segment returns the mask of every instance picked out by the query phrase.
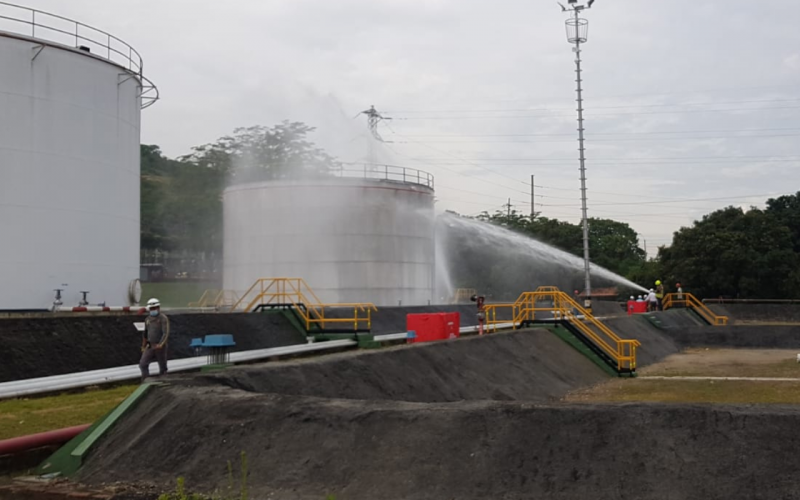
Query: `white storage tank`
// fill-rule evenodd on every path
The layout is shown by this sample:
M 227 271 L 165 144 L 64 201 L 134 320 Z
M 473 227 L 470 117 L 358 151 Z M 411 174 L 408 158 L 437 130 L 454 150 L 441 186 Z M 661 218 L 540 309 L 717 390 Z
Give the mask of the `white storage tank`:
M 381 167 L 350 177 L 327 177 L 299 180 L 283 180 L 235 185 L 224 191 L 224 288 L 244 293 L 258 278 L 275 277 L 303 278 L 324 303 L 372 302 L 379 306 L 428 304 L 433 299 L 434 279 L 434 201 L 433 178 L 430 174 L 412 169 Z
M 158 91 L 142 76 L 142 62 L 135 50 L 114 36 L 76 22 L 37 11 L 1 3 L 0 12 L 0 98 L 0 242 L 0 310 L 46 309 L 53 307 L 56 289 L 63 288 L 63 305 L 76 307 L 87 290 L 89 304 L 129 305 L 131 281 L 138 279 L 140 230 L 140 109 L 156 100 Z

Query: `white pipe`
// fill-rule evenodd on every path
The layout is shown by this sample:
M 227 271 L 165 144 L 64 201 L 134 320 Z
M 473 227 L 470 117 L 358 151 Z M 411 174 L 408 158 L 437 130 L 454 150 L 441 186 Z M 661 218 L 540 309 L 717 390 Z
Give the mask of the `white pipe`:
M 379 335 L 373 336 L 373 340 L 377 342 L 384 342 L 388 341 L 408 339 L 409 337 L 409 332 L 403 332 L 401 333 L 389 334 Z
M 0 383 L 0 399 L 50 392 L 137 379 L 141 376 L 138 364 L 111 368 Z M 278 356 L 282 356 L 341 348 L 355 347 L 358 343 L 354 340 L 339 340 L 295 345 L 282 347 L 236 352 L 230 353 L 230 362 L 239 363 Z M 205 355 L 197 357 L 169 360 L 169 372 L 180 372 L 198 369 L 208 364 Z M 408 339 L 408 331 L 399 333 L 373 336 L 375 341 L 381 342 Z M 477 332 L 477 326 L 460 327 L 460 333 Z M 513 328 L 513 322 L 495 325 L 499 329 Z
M 4 383 L 0 383 L 0 399 L 18 397 L 39 393 L 59 391 L 69 389 L 115 382 L 138 379 L 141 375 L 138 364 L 107 369 L 90 371 L 51 377 L 44 377 Z M 231 353 L 229 358 L 232 363 L 251 361 L 266 358 L 357 346 L 357 342 L 353 340 L 332 341 Z M 169 366 L 170 372 L 178 372 L 198 369 L 207 364 L 206 355 L 190 358 L 171 360 Z

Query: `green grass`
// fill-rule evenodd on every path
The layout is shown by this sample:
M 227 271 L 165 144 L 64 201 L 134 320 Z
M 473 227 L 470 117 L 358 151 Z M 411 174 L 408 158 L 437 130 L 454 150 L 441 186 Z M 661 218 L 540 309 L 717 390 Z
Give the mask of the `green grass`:
M 671 377 L 704 376 L 772 378 L 800 378 L 800 364 L 796 360 L 788 359 L 773 363 L 763 363 L 750 365 L 741 363 L 733 363 L 721 366 L 711 366 L 701 365 L 679 369 L 667 369 L 656 366 L 642 371 L 642 376 L 664 376 Z
M 567 401 L 578 402 L 645 402 L 690 403 L 742 404 L 800 404 L 800 384 L 793 382 L 678 380 L 667 380 L 627 379 L 614 381 L 573 393 L 567 397 Z
M 132 393 L 138 387 L 132 384 L 108 389 L 97 389 L 76 393 L 28 399 L 17 399 L 0 401 L 0 440 L 79 425 L 90 424 L 107 413 Z
M 168 308 L 185 308 L 190 303 L 198 300 L 206 289 L 218 289 L 220 285 L 218 283 L 210 282 L 179 281 L 175 282 L 164 282 L 142 283 L 142 303 L 146 303 L 148 299 L 154 297 L 159 299 L 163 307 Z

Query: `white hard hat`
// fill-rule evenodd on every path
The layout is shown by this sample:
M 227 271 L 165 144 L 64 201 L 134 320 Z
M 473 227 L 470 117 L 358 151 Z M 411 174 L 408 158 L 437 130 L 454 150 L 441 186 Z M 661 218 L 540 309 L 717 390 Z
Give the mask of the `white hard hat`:
M 634 296 L 630 296 L 630 300 L 634 300 Z
M 152 309 L 158 307 L 160 307 L 160 303 L 158 299 L 154 298 L 152 298 L 148 300 L 147 305 L 148 309 Z
M 652 288 L 648 291 L 653 292 L 654 292 L 654 288 L 653 290 Z

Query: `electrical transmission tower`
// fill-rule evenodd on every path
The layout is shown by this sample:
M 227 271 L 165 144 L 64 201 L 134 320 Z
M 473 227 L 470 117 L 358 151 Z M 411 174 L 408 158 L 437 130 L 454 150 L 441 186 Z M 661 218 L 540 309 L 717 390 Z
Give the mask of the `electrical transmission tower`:
M 373 104 L 369 109 L 361 112 L 359 115 L 363 114 L 368 117 L 368 128 L 373 139 L 368 141 L 368 160 L 372 168 L 377 167 L 377 146 L 376 142 L 385 142 L 378 132 L 377 128 L 380 121 L 392 119 L 383 115 L 377 111 Z

